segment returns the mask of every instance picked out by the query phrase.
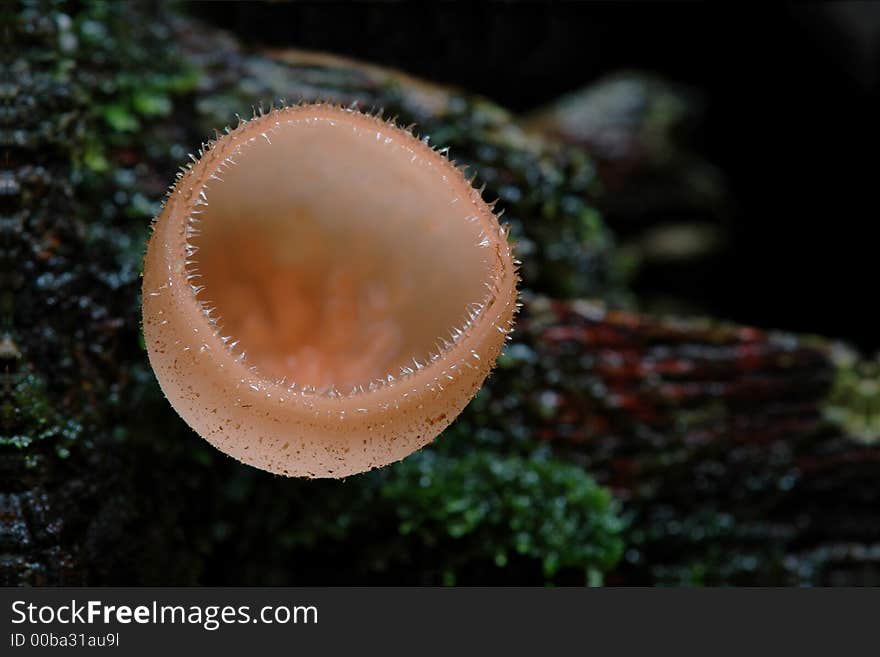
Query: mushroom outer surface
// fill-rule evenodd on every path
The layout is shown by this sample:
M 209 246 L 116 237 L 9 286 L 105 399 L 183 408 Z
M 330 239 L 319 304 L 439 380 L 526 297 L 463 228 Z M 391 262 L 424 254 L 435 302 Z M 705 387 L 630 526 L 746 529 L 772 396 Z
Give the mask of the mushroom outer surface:
M 245 463 L 277 474 L 307 477 L 343 477 L 398 461 L 431 441 L 463 410 L 492 368 L 511 329 L 517 304 L 517 273 L 506 231 L 460 170 L 442 154 L 395 124 L 349 109 L 320 104 L 284 107 L 245 121 L 209 145 L 179 177 L 154 225 L 144 264 L 143 329 L 151 365 L 169 402 L 193 429 L 221 451 Z M 308 292 L 339 269 L 359 286 L 366 270 L 384 280 L 383 315 L 360 322 L 361 287 L 354 287 L 334 301 L 334 289 Z M 276 279 L 294 290 L 296 271 L 304 277 L 302 298 L 270 300 L 263 314 L 247 306 L 248 295 L 221 302 L 235 265 L 249 282 L 255 307 L 264 288 Z M 292 306 L 309 319 L 304 329 L 292 338 L 280 313 Z M 277 263 L 318 257 L 311 245 L 335 239 L 325 257 L 293 270 Z M 238 234 L 255 234 L 254 254 L 236 242 Z M 311 364 L 306 368 L 296 336 L 310 343 Z M 346 352 L 352 345 L 366 356 L 349 368 Z M 353 342 L 334 351 L 331 334 Z M 368 351 L 379 335 L 388 349 Z

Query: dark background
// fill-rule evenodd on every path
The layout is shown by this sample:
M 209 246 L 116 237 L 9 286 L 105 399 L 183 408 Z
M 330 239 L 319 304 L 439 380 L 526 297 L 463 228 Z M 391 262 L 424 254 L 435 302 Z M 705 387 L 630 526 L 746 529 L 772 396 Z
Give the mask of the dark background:
M 851 3 L 723 7 L 707 4 L 598 4 L 514 3 L 445 5 L 223 2 L 188 5 L 190 12 L 228 29 L 255 45 L 294 46 L 358 57 L 481 93 L 518 112 L 534 109 L 609 72 L 624 69 L 648 70 L 699 89 L 706 102 L 704 125 L 693 137 L 696 149 L 723 170 L 731 191 L 732 246 L 706 271 L 686 279 L 641 281 L 639 285 L 673 292 L 722 317 L 763 326 L 818 333 L 849 339 L 868 352 L 880 347 L 876 303 L 878 202 L 878 108 L 877 81 L 880 32 L 880 3 Z

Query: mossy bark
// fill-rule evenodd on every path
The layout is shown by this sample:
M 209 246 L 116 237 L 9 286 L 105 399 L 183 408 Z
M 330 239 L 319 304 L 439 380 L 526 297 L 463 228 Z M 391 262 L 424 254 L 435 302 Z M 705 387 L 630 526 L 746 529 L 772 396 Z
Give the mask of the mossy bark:
M 626 266 L 594 201 L 602 186 L 588 153 L 529 133 L 508 113 L 487 101 L 381 69 L 295 52 L 260 54 L 245 51 L 229 37 L 173 15 L 163 5 L 24 3 L 3 14 L 6 64 L 15 75 L 2 91 L 11 101 L 3 117 L 2 240 L 2 402 L 0 574 L 8 584 L 188 584 L 598 582 L 605 576 L 622 583 L 681 582 L 791 583 L 862 577 L 862 566 L 839 570 L 842 560 L 870 561 L 878 536 L 868 511 L 878 492 L 871 476 L 876 452 L 827 423 L 821 413 L 836 371 L 826 342 L 714 324 L 655 319 L 606 311 L 634 304 L 625 286 Z M 473 167 L 489 198 L 497 197 L 518 241 L 528 308 L 497 371 L 464 414 L 433 446 L 397 465 L 342 482 L 285 480 L 242 466 L 214 450 L 192 433 L 165 403 L 149 369 L 139 333 L 138 275 L 150 218 L 186 152 L 255 103 L 320 99 L 385 111 Z M 843 528 L 827 511 L 846 506 L 858 521 Z M 846 412 L 852 397 L 837 377 L 835 409 Z

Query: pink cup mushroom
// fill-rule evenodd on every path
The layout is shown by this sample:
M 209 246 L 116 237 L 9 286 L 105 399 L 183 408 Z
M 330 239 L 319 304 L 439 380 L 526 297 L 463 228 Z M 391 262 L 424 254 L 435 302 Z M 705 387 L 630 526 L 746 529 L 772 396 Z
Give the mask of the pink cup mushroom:
M 175 183 L 155 224 L 145 259 L 143 290 L 143 328 L 151 365 L 168 400 L 195 431 L 223 452 L 258 468 L 289 476 L 340 477 L 391 463 L 430 443 L 462 410 L 487 377 L 512 326 L 517 300 L 517 273 L 505 229 L 459 169 L 443 155 L 395 124 L 349 109 L 317 104 L 276 109 L 244 122 L 208 146 Z

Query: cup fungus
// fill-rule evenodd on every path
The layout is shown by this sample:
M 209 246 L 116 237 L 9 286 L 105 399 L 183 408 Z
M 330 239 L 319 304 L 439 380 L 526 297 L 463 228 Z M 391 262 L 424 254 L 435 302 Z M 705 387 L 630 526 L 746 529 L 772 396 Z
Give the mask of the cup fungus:
M 155 224 L 145 259 L 143 290 L 143 328 L 151 365 L 168 400 L 193 429 L 222 451 L 246 463 L 281 475 L 339 478 L 397 461 L 433 440 L 463 409 L 490 371 L 512 326 L 518 281 L 506 230 L 462 173 L 446 156 L 391 122 L 350 109 L 314 103 L 262 112 L 202 148 L 198 159 L 180 173 Z

